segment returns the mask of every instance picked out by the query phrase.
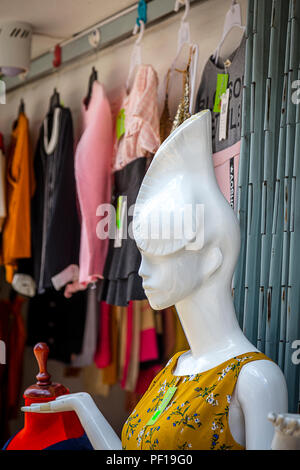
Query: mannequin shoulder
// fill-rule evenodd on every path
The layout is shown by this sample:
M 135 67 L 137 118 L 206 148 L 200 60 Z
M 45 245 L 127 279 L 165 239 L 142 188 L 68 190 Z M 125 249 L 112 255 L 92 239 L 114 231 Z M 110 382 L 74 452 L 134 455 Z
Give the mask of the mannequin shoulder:
M 237 399 L 241 405 L 246 404 L 250 405 L 252 402 L 257 404 L 259 401 L 265 404 L 281 408 L 287 406 L 287 387 L 284 375 L 278 365 L 272 361 L 263 359 L 258 361 L 254 361 L 244 365 L 240 371 L 236 386 Z
M 283 374 L 281 370 L 274 362 L 267 360 L 258 360 L 244 365 L 240 371 L 235 390 L 235 396 L 238 406 L 242 409 L 244 420 L 246 449 L 270 449 L 274 431 L 272 424 L 267 419 L 269 412 L 278 412 L 283 413 L 287 412 L 288 402 L 288 398 L 286 382 Z

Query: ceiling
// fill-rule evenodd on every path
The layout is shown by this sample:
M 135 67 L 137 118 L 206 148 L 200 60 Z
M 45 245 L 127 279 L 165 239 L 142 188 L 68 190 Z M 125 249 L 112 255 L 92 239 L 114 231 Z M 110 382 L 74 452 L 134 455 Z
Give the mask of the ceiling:
M 11 20 L 29 22 L 33 27 L 34 33 L 32 45 L 32 58 L 42 54 L 61 40 L 66 39 L 83 30 L 103 20 L 128 7 L 137 3 L 133 0 L 37 0 L 0 0 L 0 20 L 5 22 Z

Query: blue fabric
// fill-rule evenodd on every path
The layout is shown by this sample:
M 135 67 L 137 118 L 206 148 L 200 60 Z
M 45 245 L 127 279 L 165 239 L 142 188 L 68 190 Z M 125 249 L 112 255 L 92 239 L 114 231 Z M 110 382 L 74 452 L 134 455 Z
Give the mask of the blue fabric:
M 50 446 L 44 449 L 45 450 L 93 450 L 93 448 L 86 434 L 82 434 L 84 435 L 79 438 L 70 439 L 62 441 L 61 441 Z M 2 450 L 7 450 L 7 448 L 9 444 L 13 439 L 15 435 L 11 438 L 10 438 L 4 446 Z
M 7 450 L 7 448 L 9 444 L 15 436 L 16 434 L 12 436 L 6 443 L 2 449 L 3 450 Z
M 46 450 L 93 450 L 93 448 L 85 433 L 82 437 L 74 439 L 70 439 L 59 442 L 48 447 Z

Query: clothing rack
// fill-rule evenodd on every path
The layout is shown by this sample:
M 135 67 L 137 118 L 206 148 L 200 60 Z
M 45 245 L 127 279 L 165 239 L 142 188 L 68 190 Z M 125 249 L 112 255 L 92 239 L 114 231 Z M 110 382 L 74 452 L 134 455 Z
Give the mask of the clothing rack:
M 58 44 L 61 49 L 61 64 L 58 68 L 53 66 L 53 48 L 31 61 L 30 69 L 28 73 L 25 77 L 3 77 L 6 84 L 6 91 L 9 92 L 56 72 L 69 64 L 131 37 L 134 25 L 136 21 L 138 3 L 135 4 L 79 33 L 68 39 L 62 41 Z M 147 3 L 147 28 L 177 14 L 174 10 L 175 0 L 149 0 Z M 98 44 L 94 47 L 90 44 L 89 38 L 92 34 L 97 35 L 100 39 Z M 190 0 L 191 7 L 206 0 Z

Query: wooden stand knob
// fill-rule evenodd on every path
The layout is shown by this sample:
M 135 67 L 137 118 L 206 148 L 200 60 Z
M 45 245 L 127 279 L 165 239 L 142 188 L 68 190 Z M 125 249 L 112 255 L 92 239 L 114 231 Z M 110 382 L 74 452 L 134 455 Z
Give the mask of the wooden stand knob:
M 27 388 L 24 393 L 24 398 L 37 399 L 47 399 L 52 398 L 69 393 L 68 389 L 62 385 L 57 383 L 52 383 L 51 379 L 51 375 L 47 372 L 47 362 L 49 354 L 49 348 L 47 344 L 42 342 L 36 344 L 34 348 L 34 354 L 36 358 L 38 364 L 39 370 L 38 374 L 36 375 L 37 383 Z
M 39 368 L 39 372 L 36 377 L 37 381 L 37 385 L 42 386 L 48 386 L 52 383 L 50 379 L 51 377 L 47 370 L 47 362 L 49 353 L 49 349 L 47 344 L 45 343 L 38 343 L 34 348 L 34 354 L 38 363 Z

